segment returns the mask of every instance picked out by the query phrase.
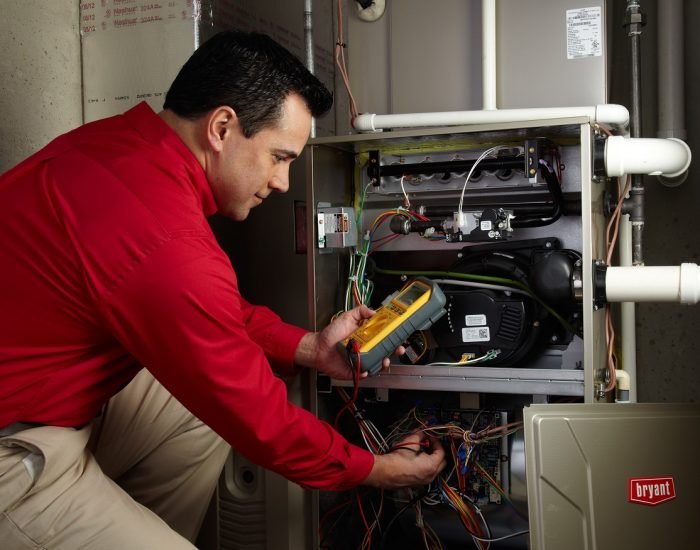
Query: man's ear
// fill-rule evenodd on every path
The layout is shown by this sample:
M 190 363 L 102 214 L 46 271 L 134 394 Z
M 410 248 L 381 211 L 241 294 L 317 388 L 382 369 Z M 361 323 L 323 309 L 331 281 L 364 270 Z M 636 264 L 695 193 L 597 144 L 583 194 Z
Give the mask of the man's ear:
M 207 123 L 206 128 L 207 136 L 207 140 L 210 146 L 214 151 L 219 152 L 223 149 L 224 141 L 233 137 L 235 133 L 240 131 L 237 117 L 235 112 L 230 106 L 221 106 L 212 110 L 207 117 Z

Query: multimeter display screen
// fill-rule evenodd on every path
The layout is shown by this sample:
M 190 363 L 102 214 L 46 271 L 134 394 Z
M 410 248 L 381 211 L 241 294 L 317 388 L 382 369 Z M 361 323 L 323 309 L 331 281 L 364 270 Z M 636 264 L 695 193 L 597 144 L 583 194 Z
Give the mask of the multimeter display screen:
M 413 284 L 398 296 L 396 297 L 396 301 L 406 306 L 410 306 L 412 304 L 429 290 L 428 288 L 418 284 Z

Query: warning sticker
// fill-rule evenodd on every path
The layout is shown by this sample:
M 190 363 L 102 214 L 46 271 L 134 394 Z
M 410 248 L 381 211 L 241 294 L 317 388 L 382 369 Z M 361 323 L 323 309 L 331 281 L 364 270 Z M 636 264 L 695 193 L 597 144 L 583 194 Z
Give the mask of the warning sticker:
M 567 10 L 566 15 L 567 37 L 567 58 L 572 59 L 602 56 L 602 41 L 603 37 L 602 28 L 602 11 L 600 6 L 595 7 Z
M 487 324 L 486 319 L 486 315 L 480 314 L 465 315 L 465 326 L 479 326 Z
M 463 327 L 462 330 L 462 339 L 464 343 L 471 342 L 486 342 L 490 341 L 490 334 L 489 327 Z

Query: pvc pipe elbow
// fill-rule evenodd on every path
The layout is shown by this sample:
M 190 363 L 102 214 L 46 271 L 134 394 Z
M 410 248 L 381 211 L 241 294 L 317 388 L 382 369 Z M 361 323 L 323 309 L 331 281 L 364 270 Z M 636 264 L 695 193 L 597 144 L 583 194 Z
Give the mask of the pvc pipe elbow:
M 676 178 L 688 170 L 692 156 L 691 151 L 687 144 L 681 140 L 674 138 L 663 139 L 653 138 L 627 138 L 620 136 L 611 136 L 606 139 L 605 150 L 605 163 L 607 175 L 612 178 L 629 174 L 661 175 L 671 178 Z
M 356 2 L 357 10 L 357 14 L 359 19 L 366 22 L 373 22 L 379 19 L 384 14 L 385 10 L 385 0 L 374 0 L 370 6 L 366 8 L 361 7 L 360 3 Z
M 630 403 L 630 395 L 631 379 L 629 373 L 624 370 L 616 369 L 616 384 L 617 396 L 615 400 L 618 403 Z
M 375 127 L 374 121 L 376 117 L 376 113 L 365 113 L 357 115 L 352 121 L 352 127 L 359 131 L 377 131 Z
M 608 125 L 623 128 L 627 128 L 629 125 L 629 112 L 627 108 L 622 105 L 616 104 L 600 104 L 596 106 L 596 113 L 595 118 L 597 122 Z
M 630 377 L 628 373 L 624 370 L 620 369 L 616 369 L 616 383 L 618 390 L 630 390 Z

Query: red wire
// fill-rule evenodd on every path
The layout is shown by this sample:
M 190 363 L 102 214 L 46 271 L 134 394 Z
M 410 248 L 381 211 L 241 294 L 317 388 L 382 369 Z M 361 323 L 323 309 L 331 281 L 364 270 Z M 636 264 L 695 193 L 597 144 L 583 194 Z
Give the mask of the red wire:
M 392 451 L 403 448 L 409 448 L 412 446 L 418 445 L 419 447 L 428 448 L 431 444 L 427 441 L 421 441 L 419 442 L 402 442 L 392 446 L 390 451 Z
M 360 497 L 359 493 L 356 489 L 355 492 L 356 498 L 360 515 L 364 525 L 367 532 L 367 539 L 368 543 L 366 546 L 367 548 L 371 548 L 371 531 L 369 525 L 365 516 Z
M 353 372 L 353 382 L 354 388 L 352 398 L 348 401 L 344 405 L 337 414 L 335 419 L 334 426 L 335 430 L 339 432 L 339 419 L 345 411 L 349 410 L 356 401 L 359 393 L 359 385 L 361 369 L 361 360 L 360 351 L 358 343 L 353 340 L 351 342 L 352 351 L 356 354 L 355 369 Z
M 415 218 L 421 221 L 430 221 L 430 218 L 427 217 L 414 211 L 409 211 Z
M 369 253 L 373 253 L 374 252 L 381 247 L 396 239 L 400 237 L 401 235 L 396 234 L 394 235 L 388 235 L 388 236 L 381 239 L 383 242 L 376 246 L 373 246 Z

